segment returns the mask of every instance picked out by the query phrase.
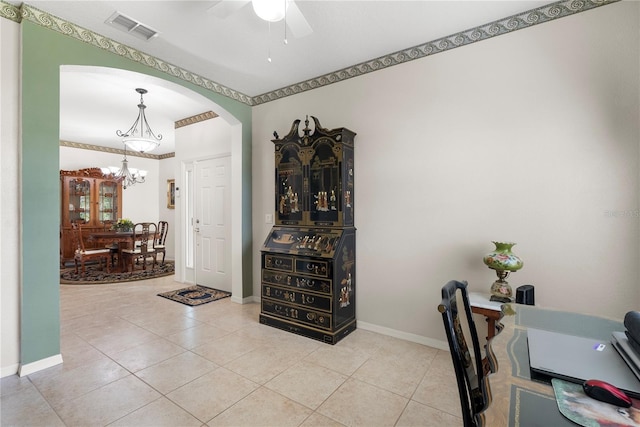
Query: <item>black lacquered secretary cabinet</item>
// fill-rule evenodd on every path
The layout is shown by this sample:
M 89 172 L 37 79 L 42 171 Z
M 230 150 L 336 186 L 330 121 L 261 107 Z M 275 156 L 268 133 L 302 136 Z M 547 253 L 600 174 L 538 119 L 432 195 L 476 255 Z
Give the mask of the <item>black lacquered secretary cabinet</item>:
M 355 133 L 345 128 L 323 129 L 317 118 L 313 117 L 313 129 L 309 127 L 309 119 L 305 119 L 305 128 L 300 132 L 300 120 L 295 120 L 289 133 L 280 140 L 275 133 L 275 189 L 274 193 L 275 223 L 266 239 L 262 249 L 261 288 L 261 307 L 260 322 L 272 326 L 332 344 L 338 341 L 356 329 L 355 305 L 356 301 L 356 243 L 354 221 L 354 141 Z

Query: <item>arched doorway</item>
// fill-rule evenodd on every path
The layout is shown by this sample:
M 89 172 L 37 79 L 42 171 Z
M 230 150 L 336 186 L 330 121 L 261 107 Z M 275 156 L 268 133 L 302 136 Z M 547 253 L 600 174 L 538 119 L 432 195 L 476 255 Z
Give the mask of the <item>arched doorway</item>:
M 60 67 L 69 64 L 99 66 L 136 72 L 161 79 L 194 92 L 222 106 L 221 115 L 228 114 L 242 124 L 233 126 L 234 138 L 242 143 L 233 145 L 233 182 L 241 182 L 232 201 L 234 208 L 234 237 L 240 236 L 240 243 L 234 246 L 234 279 L 241 282 L 233 287 L 240 289 L 239 296 L 241 301 L 252 293 L 251 264 L 251 189 L 249 184 L 251 171 L 251 107 L 208 88 L 198 79 L 189 79 L 171 69 L 158 66 L 161 61 L 149 61 L 148 56 L 140 55 L 125 57 L 120 51 L 108 50 L 103 46 L 80 40 L 24 20 L 21 25 L 21 104 L 20 108 L 21 134 L 20 156 L 21 160 L 20 221 L 20 288 L 19 329 L 20 374 L 24 375 L 60 363 L 59 253 L 56 249 L 59 245 L 60 201 L 59 179 L 59 125 Z
M 145 96 L 148 117 L 155 132 L 163 134 L 162 153 L 173 150 L 175 154 L 174 161 L 169 165 L 171 172 L 162 167 L 159 174 L 150 173 L 144 186 L 129 187 L 123 194 L 124 210 L 126 215 L 128 204 L 140 204 L 161 210 L 160 218 L 170 220 L 172 236 L 169 240 L 175 243 L 176 281 L 189 282 L 193 277 L 192 270 L 197 267 L 185 262 L 185 254 L 189 252 L 190 236 L 186 235 L 190 229 L 184 203 L 177 203 L 175 210 L 163 211 L 162 196 L 164 192 L 164 176 L 175 180 L 175 184 L 179 189 L 184 183 L 183 164 L 210 155 L 217 155 L 219 149 L 201 141 L 192 143 L 186 139 L 176 146 L 173 125 L 175 121 L 211 110 L 218 115 L 215 119 L 229 140 L 223 149 L 230 152 L 232 164 L 241 165 L 242 123 L 217 103 L 185 87 L 160 78 L 132 71 L 108 67 L 65 65 L 60 67 L 60 134 L 62 140 L 121 150 L 121 142 L 115 135 L 115 130 L 130 123 L 134 119 L 136 97 L 133 88 L 143 87 L 149 91 Z M 242 302 L 242 266 L 239 257 L 230 257 L 237 262 L 231 269 L 233 299 L 237 302 Z M 231 225 L 232 253 L 237 253 L 236 248 L 241 247 L 241 228 Z M 240 198 L 233 198 L 231 218 L 241 218 L 242 207 Z M 231 190 L 240 188 L 241 178 L 239 167 L 232 169 Z M 160 200 L 151 199 L 151 203 L 141 203 L 155 185 Z M 62 169 L 66 158 L 61 154 L 60 163 Z M 110 156 L 97 151 L 95 156 Z M 155 212 L 150 212 L 149 217 L 156 217 Z M 88 106 L 84 101 L 92 99 Z M 208 141 L 216 141 L 212 135 Z M 170 217 L 163 217 L 162 213 Z M 83 159 L 86 163 L 86 154 Z

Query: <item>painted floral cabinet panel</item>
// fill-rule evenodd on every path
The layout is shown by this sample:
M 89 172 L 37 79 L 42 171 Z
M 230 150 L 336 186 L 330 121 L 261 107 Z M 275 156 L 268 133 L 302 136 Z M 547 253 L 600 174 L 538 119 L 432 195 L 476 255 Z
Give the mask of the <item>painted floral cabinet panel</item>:
M 275 158 L 276 184 L 274 201 L 276 225 L 354 226 L 354 141 L 355 133 L 345 128 L 323 129 L 317 118 L 311 117 L 313 121 L 313 128 L 309 128 L 310 122 L 306 118 L 304 130 L 299 129 L 300 120 L 295 120 L 290 131 L 284 138 L 271 140 L 275 146 Z
M 294 121 L 290 131 L 284 138 L 271 140 L 275 145 L 275 222 L 262 248 L 261 305 L 260 322 L 265 324 L 328 343 L 335 344 L 356 329 L 357 323 L 355 315 L 356 289 L 355 265 L 356 259 L 356 230 L 354 226 L 354 132 L 345 128 L 323 129 L 316 117 L 312 117 L 312 128 L 307 117 L 304 129 L 299 130 L 300 120 Z

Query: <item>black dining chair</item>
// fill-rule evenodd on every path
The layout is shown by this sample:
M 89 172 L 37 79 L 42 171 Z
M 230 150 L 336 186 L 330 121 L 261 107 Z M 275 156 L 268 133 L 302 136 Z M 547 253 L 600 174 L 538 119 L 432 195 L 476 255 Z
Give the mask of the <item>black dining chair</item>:
M 478 336 L 472 314 L 467 291 L 467 283 L 453 280 L 447 283 L 442 289 L 442 303 L 437 307 L 442 316 L 455 372 L 460 399 L 464 427 L 477 427 L 484 426 L 484 417 L 482 413 L 487 409 L 491 401 L 491 393 L 488 379 L 484 371 Z M 466 317 L 466 322 L 471 338 L 473 354 L 472 358 L 463 329 L 463 316 Z M 458 306 L 459 299 L 462 301 L 464 314 L 462 317 Z

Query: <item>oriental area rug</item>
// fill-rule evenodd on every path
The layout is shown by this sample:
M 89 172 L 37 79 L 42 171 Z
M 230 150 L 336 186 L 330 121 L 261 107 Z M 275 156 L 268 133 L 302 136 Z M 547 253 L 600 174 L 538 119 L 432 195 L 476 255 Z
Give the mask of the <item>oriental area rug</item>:
M 125 272 L 117 272 L 107 273 L 106 270 L 101 270 L 99 264 L 87 264 L 85 268 L 85 274 L 83 277 L 80 269 L 78 274 L 75 273 L 75 267 L 61 269 L 60 280 L 60 284 L 76 284 L 80 285 L 95 284 L 105 284 L 144 280 L 166 276 L 174 274 L 175 266 L 173 261 L 165 261 L 164 265 L 157 264 L 153 269 L 149 261 L 144 271 L 139 265 L 133 273 Z
M 190 306 L 197 306 L 225 298 L 230 297 L 232 293 L 198 285 L 192 286 L 172 291 L 158 294 L 159 296 Z

